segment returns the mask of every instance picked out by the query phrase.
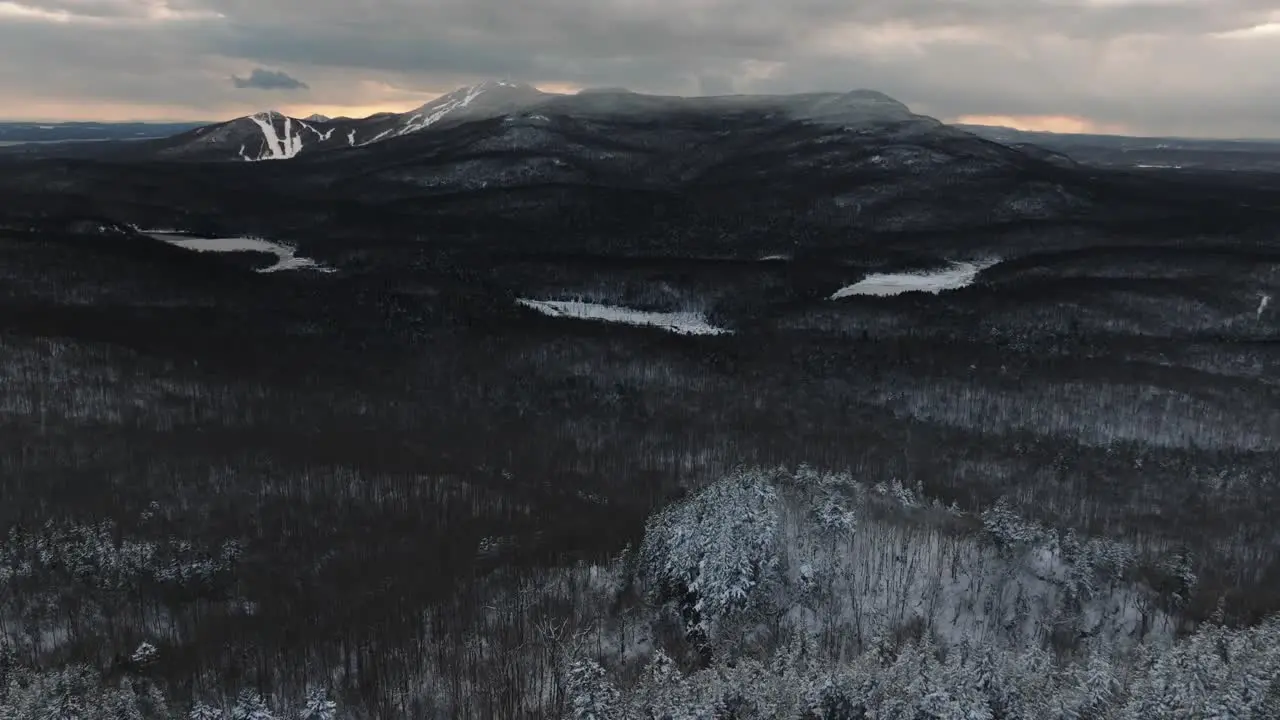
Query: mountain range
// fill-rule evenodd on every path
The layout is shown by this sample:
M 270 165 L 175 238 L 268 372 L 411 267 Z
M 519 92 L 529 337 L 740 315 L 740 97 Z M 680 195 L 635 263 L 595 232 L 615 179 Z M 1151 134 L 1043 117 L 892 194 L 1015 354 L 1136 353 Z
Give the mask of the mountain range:
M 730 96 L 707 98 L 682 98 L 639 95 L 622 88 L 590 88 L 571 95 L 544 92 L 528 84 L 494 80 L 463 87 L 404 113 L 382 112 L 364 118 L 330 117 L 316 113 L 299 119 L 272 109 L 216 123 L 105 123 L 83 122 L 58 123 L 0 122 L 0 152 L 47 157 L 121 155 L 138 158 L 247 161 L 289 159 L 326 150 L 370 146 L 426 130 L 500 116 L 600 113 L 612 106 L 615 111 L 642 114 L 664 107 L 692 112 L 714 112 L 728 108 L 769 107 L 788 117 L 841 121 L 851 108 L 850 97 L 860 95 L 864 112 L 879 100 L 881 120 L 892 116 L 891 109 L 907 115 L 906 107 L 882 94 L 865 91 L 842 97 L 836 93 L 783 96 Z M 1280 169 L 1280 141 L 1261 139 L 1220 139 L 1037 132 L 997 126 L 957 124 L 952 127 L 1010 147 L 1055 164 L 1150 170 L 1214 169 L 1269 171 Z M 69 141 L 122 141 L 138 141 L 132 148 L 122 148 L 118 142 L 71 148 Z M 830 111 L 832 103 L 840 109 L 834 117 Z
M 1082 176 L 1032 153 L 1015 150 L 918 114 L 888 96 L 875 91 L 691 98 L 647 95 L 611 89 L 559 96 L 514 83 L 490 82 L 459 89 L 410 112 L 357 119 L 309 120 L 268 112 L 201 127 L 164 139 L 86 144 L 0 155 L 11 163 L 0 178 L 0 189 L 38 195 L 25 208 L 72 202 L 119 225 L 184 228 L 203 232 L 347 238 L 430 230 L 436 237 L 549 233 L 558 241 L 649 248 L 674 242 L 695 242 L 711 253 L 740 252 L 757 245 L 841 244 L 847 232 L 969 227 L 1076 213 L 1092 204 Z M 729 236 L 724 223 L 743 227 Z
M 574 94 L 546 93 L 530 85 L 501 81 L 489 81 L 455 90 L 405 113 L 380 113 L 360 119 L 332 119 L 317 114 L 301 120 L 275 111 L 266 111 L 199 128 L 133 148 L 138 153 L 152 153 L 157 158 L 195 160 L 284 160 L 327 150 L 364 147 L 411 135 L 429 129 L 440 129 L 474 121 L 506 116 L 514 121 L 552 122 L 551 118 L 637 116 L 678 113 L 737 113 L 759 111 L 775 117 L 833 125 L 866 127 L 893 122 L 923 123 L 935 129 L 941 125 L 936 121 L 912 114 L 906 106 L 881 93 L 864 90 L 847 93 L 822 93 L 776 96 L 730 96 L 693 98 L 643 95 L 622 89 L 590 89 Z
M 158 157 L 200 160 L 234 159 L 252 161 L 291 159 L 301 154 L 336 148 L 361 147 L 442 125 L 492 117 L 532 107 L 553 96 L 531 86 L 503 81 L 488 81 L 458 89 L 406 113 L 380 113 L 361 119 L 331 118 L 315 114 L 304 119 L 294 118 L 275 111 L 266 111 L 185 132 L 154 144 L 152 148 Z
M 383 113 L 360 119 L 288 116 L 267 111 L 149 140 L 16 146 L 0 153 L 0 192 L 21 200 L 0 211 L 0 222 L 9 227 L 176 228 L 207 235 L 252 234 L 295 243 L 329 243 L 342 253 L 357 253 L 351 243 L 431 236 L 437 244 L 490 242 L 507 247 L 534 237 L 541 249 L 745 257 L 780 253 L 849 251 L 851 233 L 866 239 L 886 233 L 952 233 L 1040 224 L 1127 222 L 1192 216 L 1208 202 L 1256 208 L 1271 201 L 1248 196 L 1270 181 L 1241 175 L 1210 190 L 1169 187 L 1167 173 L 1105 173 L 1033 142 L 1001 143 L 919 114 L 880 91 L 703 97 L 653 96 L 611 88 L 556 95 L 517 83 L 491 81 L 458 89 L 406 113 Z

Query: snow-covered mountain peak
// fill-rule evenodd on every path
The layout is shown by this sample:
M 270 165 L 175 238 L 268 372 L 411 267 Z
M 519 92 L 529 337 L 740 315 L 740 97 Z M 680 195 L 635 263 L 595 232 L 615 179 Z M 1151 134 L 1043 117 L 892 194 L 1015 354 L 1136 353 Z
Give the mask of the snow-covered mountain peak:
M 302 122 L 298 123 L 295 134 L 295 124 L 293 118 L 281 114 L 275 111 L 268 111 L 248 117 L 259 127 L 263 137 L 262 149 L 254 157 L 247 153 L 245 146 L 241 147 L 240 156 L 248 161 L 289 159 L 295 157 L 303 149 Z
M 494 117 L 537 102 L 548 96 L 533 86 L 504 80 L 490 80 L 473 85 L 463 87 L 441 96 L 402 116 L 404 120 L 392 134 L 398 136 L 416 132 L 448 119 L 464 117 Z
M 599 88 L 575 94 L 546 93 L 531 85 L 498 78 L 463 87 L 444 94 L 406 113 L 384 112 L 357 119 L 343 118 L 331 119 L 317 113 L 301 120 L 270 109 L 173 138 L 161 152 L 165 155 L 249 160 L 290 159 L 302 154 L 334 149 L 363 147 L 426 130 L 503 117 L 521 119 L 520 125 L 547 123 L 552 116 L 611 116 L 660 117 L 669 111 L 732 112 L 753 108 L 769 113 L 781 113 L 800 120 L 851 129 L 893 125 L 899 128 L 936 126 L 938 121 L 914 115 L 906 106 L 881 93 L 865 90 L 768 96 L 746 95 L 689 98 L 637 94 L 620 88 Z
M 264 110 L 213 127 L 212 132 L 206 132 L 202 129 L 195 133 L 203 138 L 203 144 L 222 144 L 229 149 L 240 146 L 235 156 L 245 161 L 278 160 L 295 158 L 305 147 L 327 142 L 334 133 L 333 127 L 320 131 L 309 122 L 288 116 L 276 110 Z
M 453 123 L 492 118 L 526 110 L 554 96 L 540 91 L 531 85 L 501 79 L 490 80 L 456 89 L 406 113 L 384 112 L 357 119 L 327 117 L 317 113 L 300 120 L 273 109 L 262 110 L 227 122 L 194 131 L 190 137 L 181 137 L 162 152 L 172 156 L 211 156 L 226 152 L 227 158 L 251 161 L 294 158 L 303 152 L 332 148 L 365 146 L 416 132 L 446 122 Z
M 469 106 L 472 102 L 490 89 L 488 83 L 483 83 L 462 87 L 438 97 L 405 114 L 411 115 L 426 112 L 436 108 L 445 107 L 452 109 L 459 109 Z
M 480 98 L 485 97 L 488 102 L 495 98 L 538 97 L 546 95 L 531 85 L 502 80 L 488 80 L 479 83 L 462 87 L 441 96 L 405 114 L 410 115 L 429 112 L 448 107 L 450 112 L 470 107 Z
M 458 89 L 453 93 L 469 93 L 473 91 L 484 92 L 495 92 L 512 91 L 527 92 L 531 91 L 536 92 L 540 92 L 534 86 L 509 80 L 488 80 Z

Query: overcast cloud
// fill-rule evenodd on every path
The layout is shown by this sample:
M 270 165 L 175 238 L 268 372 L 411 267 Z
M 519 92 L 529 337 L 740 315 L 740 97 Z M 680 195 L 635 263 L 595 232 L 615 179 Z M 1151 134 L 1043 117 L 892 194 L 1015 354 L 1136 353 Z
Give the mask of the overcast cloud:
M 521 80 L 551 90 L 603 85 L 672 94 L 878 89 L 940 119 L 993 118 L 1034 127 L 1216 136 L 1280 136 L 1280 0 L 729 0 L 77 0 L 0 0 L 0 117 L 51 119 L 220 119 L 270 106 L 301 113 L 352 114 L 410 107 L 463 84 L 491 78 Z
M 274 71 L 256 67 L 247 78 L 232 76 L 231 81 L 235 88 L 242 89 L 271 90 L 305 90 L 310 88 L 307 84 L 281 71 Z

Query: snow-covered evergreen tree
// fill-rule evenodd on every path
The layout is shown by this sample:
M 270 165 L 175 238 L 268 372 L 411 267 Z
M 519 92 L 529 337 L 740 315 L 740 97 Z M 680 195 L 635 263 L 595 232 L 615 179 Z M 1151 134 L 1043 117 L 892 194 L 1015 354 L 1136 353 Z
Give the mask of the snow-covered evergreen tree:
M 138 669 L 144 669 L 154 664 L 158 655 L 158 651 L 156 647 L 148 642 L 142 642 L 134 651 L 130 657 L 130 661 L 133 666 Z
M 1022 519 L 1013 509 L 1007 498 L 1001 497 L 994 506 L 983 512 L 981 517 L 984 527 L 1000 548 L 1010 550 L 1016 547 L 1034 544 L 1045 538 L 1045 529 L 1039 524 Z
M 300 716 L 300 720 L 337 720 L 337 706 L 335 702 L 329 699 L 326 692 L 320 688 L 313 688 L 308 691 Z
M 216 708 L 203 702 L 196 702 L 187 715 L 188 720 L 224 720 L 225 716 L 222 710 Z
M 115 684 L 106 684 L 97 670 L 81 665 L 72 665 L 54 670 L 36 672 L 27 668 L 10 673 L 8 685 L 0 690 L 0 717 L 4 720 L 96 720 L 104 717 L 122 720 L 158 720 L 170 717 L 167 700 L 159 688 L 150 683 L 125 677 Z
M 573 720 L 613 720 L 618 717 L 620 702 L 620 694 L 607 678 L 604 670 L 596 661 L 582 659 L 575 661 L 570 665 L 567 682 L 567 696 L 569 708 L 569 717 Z
M 1212 624 L 1202 627 L 1192 636 L 1165 652 L 1154 656 L 1134 683 L 1122 717 L 1128 720 L 1141 718 L 1184 717 L 1259 719 L 1280 717 L 1280 618 L 1272 618 L 1255 627 L 1235 630 Z
M 814 502 L 814 514 L 820 528 L 828 532 L 840 534 L 846 534 L 854 532 L 857 524 L 856 515 L 853 511 L 849 509 L 842 493 L 833 488 L 824 488 Z
M 259 693 L 246 689 L 240 692 L 231 712 L 231 720 L 277 720 L 275 716 L 265 700 Z
M 779 520 L 777 492 L 769 478 L 762 473 L 739 471 L 711 485 L 684 502 L 660 511 L 648 522 L 640 556 L 641 570 L 660 594 L 692 595 L 698 630 L 713 636 L 720 620 L 734 612 L 747 609 L 765 599 L 762 590 L 775 580 L 779 564 L 778 540 Z

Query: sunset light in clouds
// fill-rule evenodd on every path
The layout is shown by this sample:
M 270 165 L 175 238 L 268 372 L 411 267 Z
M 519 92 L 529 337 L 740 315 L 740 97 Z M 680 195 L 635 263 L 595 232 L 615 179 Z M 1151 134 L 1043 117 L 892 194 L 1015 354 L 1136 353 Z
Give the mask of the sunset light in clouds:
M 999 115 L 964 115 L 950 120 L 955 123 L 1007 127 L 1019 130 L 1060 133 L 1116 134 L 1132 133 L 1124 125 L 1101 123 L 1083 117 L 1063 116 L 1021 116 Z
M 562 0 L 513 3 L 508 0 L 368 0 L 357 5 L 340 0 L 0 0 L 0 120 L 216 120 L 270 108 L 291 112 L 355 116 L 410 109 L 460 86 L 503 77 L 553 91 L 606 86 L 656 94 L 695 95 L 879 90 L 931 116 L 1039 130 L 1214 137 L 1280 137 L 1280 11 L 1256 0 L 1025 0 L 1017 3 L 802 0 L 784 4 L 769 0 Z

